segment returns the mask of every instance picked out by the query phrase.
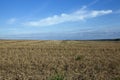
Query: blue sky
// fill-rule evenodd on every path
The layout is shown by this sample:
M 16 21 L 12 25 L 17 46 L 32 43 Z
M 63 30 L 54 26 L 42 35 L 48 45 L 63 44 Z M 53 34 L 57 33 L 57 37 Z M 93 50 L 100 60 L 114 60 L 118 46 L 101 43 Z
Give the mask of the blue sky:
M 107 39 L 120 38 L 120 0 L 0 0 L 0 39 L 30 39 L 49 40 L 68 40 L 66 39 L 73 40 L 94 39 Z

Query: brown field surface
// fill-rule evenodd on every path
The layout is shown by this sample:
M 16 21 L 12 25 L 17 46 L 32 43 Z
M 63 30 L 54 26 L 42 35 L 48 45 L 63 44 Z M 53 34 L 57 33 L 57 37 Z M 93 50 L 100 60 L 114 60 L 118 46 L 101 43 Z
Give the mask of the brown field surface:
M 0 40 L 0 80 L 120 80 L 120 42 L 118 41 L 43 41 L 21 40 Z

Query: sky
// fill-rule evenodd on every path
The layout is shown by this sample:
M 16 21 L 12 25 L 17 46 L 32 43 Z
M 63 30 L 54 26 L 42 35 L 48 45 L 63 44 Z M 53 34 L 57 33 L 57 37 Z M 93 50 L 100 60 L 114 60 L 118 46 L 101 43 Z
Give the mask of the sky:
M 0 39 L 21 39 L 40 40 L 80 40 L 99 39 L 109 39 L 120 38 L 120 0 L 0 0 Z

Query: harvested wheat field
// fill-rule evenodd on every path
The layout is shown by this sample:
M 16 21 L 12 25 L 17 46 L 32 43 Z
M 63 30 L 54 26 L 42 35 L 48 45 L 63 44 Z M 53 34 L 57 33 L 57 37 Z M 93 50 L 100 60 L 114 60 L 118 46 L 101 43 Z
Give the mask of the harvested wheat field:
M 0 80 L 120 80 L 120 42 L 118 41 L 50 41 L 48 40 L 44 41 L 40 41 L 34 40 L 36 41 L 28 40 L 30 41 L 24 40 L 1 40 L 0 43 Z

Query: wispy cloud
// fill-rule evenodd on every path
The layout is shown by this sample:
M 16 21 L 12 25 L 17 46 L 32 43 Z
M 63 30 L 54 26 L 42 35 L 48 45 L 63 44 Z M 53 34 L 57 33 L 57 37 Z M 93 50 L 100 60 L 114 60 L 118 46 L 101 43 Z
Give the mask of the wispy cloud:
M 96 4 L 99 0 L 95 0 L 86 5 L 82 6 L 81 10 L 87 9 L 87 8 Z
M 16 18 L 12 18 L 8 20 L 7 23 L 10 24 L 14 24 L 16 22 Z
M 120 9 L 114 12 L 117 13 L 119 14 L 120 13 Z
M 81 8 L 81 9 L 69 14 L 63 13 L 60 15 L 55 15 L 51 17 L 46 17 L 48 18 L 41 19 L 37 21 L 29 21 L 25 23 L 24 24 L 24 25 L 31 26 L 48 26 L 62 23 L 67 22 L 71 22 L 83 20 L 90 18 L 94 18 L 95 17 L 104 15 L 112 13 L 112 10 L 88 10 Z
M 99 0 L 94 0 L 94 1 L 90 3 L 87 5 L 88 7 L 93 5 L 97 3 Z

